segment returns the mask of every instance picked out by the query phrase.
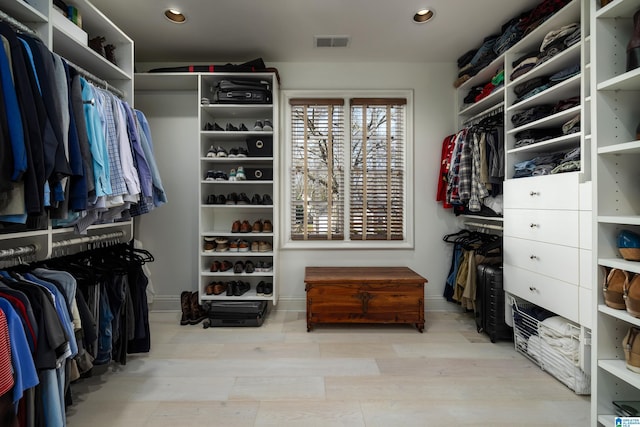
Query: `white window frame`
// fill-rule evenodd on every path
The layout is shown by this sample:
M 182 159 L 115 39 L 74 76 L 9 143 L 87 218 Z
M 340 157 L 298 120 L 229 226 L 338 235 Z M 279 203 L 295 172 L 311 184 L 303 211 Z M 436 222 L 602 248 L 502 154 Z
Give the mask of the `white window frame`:
M 279 177 L 281 181 L 280 192 L 281 197 L 280 240 L 283 249 L 414 249 L 414 180 L 413 91 L 409 90 L 283 90 L 281 101 L 282 133 Z M 349 218 L 351 147 L 350 98 L 405 98 L 407 102 L 406 107 L 405 128 L 406 142 L 404 163 L 406 174 L 404 189 L 404 240 L 387 241 L 383 240 L 350 240 L 349 226 L 350 222 Z M 344 124 L 345 128 L 344 155 L 344 227 L 344 240 L 291 240 L 291 221 L 289 217 L 291 210 L 291 188 L 290 171 L 292 166 L 291 157 L 291 108 L 289 100 L 296 98 L 341 98 L 345 99 L 344 108 Z

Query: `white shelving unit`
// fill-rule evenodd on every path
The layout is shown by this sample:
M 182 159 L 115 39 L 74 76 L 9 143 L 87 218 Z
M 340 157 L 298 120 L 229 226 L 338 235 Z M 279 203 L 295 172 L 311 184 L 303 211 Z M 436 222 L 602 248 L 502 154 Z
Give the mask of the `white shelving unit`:
M 591 64 L 589 18 L 591 11 L 586 1 L 573 0 L 507 50 L 484 69 L 459 87 L 457 94 L 459 108 L 458 121 L 461 127 L 491 113 L 503 114 L 504 122 L 505 168 L 504 197 L 504 289 L 508 294 L 530 303 L 540 306 L 580 325 L 580 368 L 590 373 L 590 329 L 592 325 L 592 248 L 591 227 L 592 223 L 590 90 Z M 513 61 L 539 50 L 543 40 L 549 32 L 576 22 L 581 28 L 580 40 L 541 64 L 512 80 Z M 580 148 L 580 167 L 578 171 L 549 175 L 514 178 L 514 165 L 542 154 L 564 152 Z M 516 135 L 521 131 L 548 128 L 558 128 L 580 114 L 580 131 L 562 135 L 537 143 L 516 147 Z M 538 94 L 518 101 L 515 89 L 520 84 L 539 77 L 549 76 L 575 65 L 579 66 L 579 73 L 551 86 Z M 543 104 L 552 105 L 572 97 L 579 98 L 578 105 L 517 127 L 512 124 L 511 118 L 516 114 Z M 470 89 L 487 83 L 500 69 L 504 69 L 504 85 L 476 103 L 463 104 Z M 563 260 L 561 268 L 557 265 L 558 258 Z
M 640 274 L 640 263 L 624 260 L 618 252 L 616 238 L 620 230 L 625 229 L 640 232 L 640 188 L 637 184 L 640 143 L 637 139 L 636 129 L 640 121 L 640 105 L 637 101 L 640 93 L 640 68 L 626 71 L 626 48 L 633 31 L 633 16 L 640 8 L 640 0 L 616 0 L 604 7 L 599 7 L 599 2 L 591 2 L 591 24 L 593 39 L 590 56 L 595 59 L 591 79 L 593 108 L 592 112 L 594 151 L 591 158 L 594 169 L 595 218 L 594 225 L 594 263 L 597 267 L 592 270 L 595 283 L 602 284 L 603 278 L 600 266 L 616 268 Z M 631 316 L 624 310 L 616 310 L 605 305 L 603 295 L 599 286 L 594 301 L 593 359 L 595 363 L 592 370 L 593 390 L 591 409 L 592 426 L 614 426 L 615 414 L 613 400 L 640 400 L 640 375 L 626 368 L 622 340 L 630 327 L 640 327 L 640 319 Z
M 62 26 L 54 23 L 54 13 L 59 13 L 53 8 L 51 0 L 30 0 L 29 4 L 21 0 L 0 0 L 0 11 L 33 30 L 49 49 L 63 57 L 92 75 L 124 93 L 124 99 L 133 106 L 133 64 L 134 42 L 87 0 L 77 0 L 73 3 L 81 12 L 83 19 L 83 28 L 90 37 L 101 35 L 110 43 L 116 46 L 116 58 L 118 65 L 113 64 L 95 52 L 87 45 L 82 43 Z M 63 242 L 77 236 L 72 228 L 53 228 L 49 225 L 46 229 L 39 230 L 0 234 L 0 249 L 9 249 L 19 246 L 34 245 L 36 251 L 25 260 L 40 260 L 55 255 L 55 249 L 61 247 Z M 121 241 L 130 241 L 133 237 L 133 220 L 119 223 L 91 226 L 87 233 L 88 237 L 94 236 L 119 235 Z
M 206 309 L 213 300 L 267 300 L 276 303 L 277 299 L 277 199 L 278 118 L 279 92 L 276 76 L 272 73 L 227 74 L 223 73 L 206 73 L 199 76 L 199 98 L 209 98 L 211 103 L 199 106 L 200 145 L 199 171 L 200 175 L 199 196 L 199 283 L 200 301 Z M 225 79 L 243 79 L 269 82 L 273 98 L 269 104 L 219 104 L 214 102 L 214 91 L 219 81 Z M 268 242 L 273 249 L 268 251 L 252 251 L 240 252 L 222 251 L 203 252 L 204 238 L 223 238 L 230 242 L 244 240 L 250 245 L 256 242 Z M 233 264 L 251 262 L 256 266 L 260 263 L 268 263 L 271 267 L 270 271 L 259 271 L 234 273 L 234 269 L 222 272 L 210 272 L 213 261 L 221 262 L 226 260 Z M 251 200 L 256 193 L 262 198 L 266 194 L 273 200 L 273 204 L 209 204 L 209 197 L 221 195 L 228 199 L 232 193 L 239 195 L 243 193 Z M 242 281 L 250 284 L 250 290 L 239 296 L 229 295 L 225 292 L 220 295 L 206 294 L 207 285 L 213 282 L 227 285 L 233 281 Z M 231 232 L 234 221 L 246 221 L 252 226 L 257 221 L 271 221 L 273 232 Z M 232 169 L 236 170 L 241 166 L 247 175 L 247 181 L 222 180 L 210 181 L 205 180 L 208 171 L 222 171 L 228 178 Z M 221 147 L 228 153 L 235 148 L 249 149 L 247 157 L 208 157 L 207 153 L 211 147 Z M 247 141 L 250 137 L 264 140 L 265 155 L 252 151 Z M 271 171 L 272 179 L 252 179 L 247 172 L 250 168 L 266 172 Z M 225 129 L 229 123 L 238 128 L 243 124 L 247 130 L 206 130 L 206 125 L 214 123 Z M 272 295 L 257 295 L 256 286 L 261 281 L 272 286 Z M 268 119 L 272 124 L 273 130 L 254 130 L 254 124 L 258 121 L 263 123 Z

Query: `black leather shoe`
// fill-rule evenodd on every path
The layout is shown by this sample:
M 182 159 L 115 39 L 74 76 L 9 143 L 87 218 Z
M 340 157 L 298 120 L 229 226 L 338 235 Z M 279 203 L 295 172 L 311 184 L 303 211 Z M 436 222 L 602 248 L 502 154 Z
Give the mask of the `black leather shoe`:
M 265 205 L 273 205 L 273 200 L 272 200 L 270 195 L 268 194 L 264 194 L 262 201 L 262 204 Z
M 254 205 L 261 205 L 262 203 L 262 199 L 260 195 L 258 194 L 254 194 L 251 200 L 251 204 Z
M 231 281 L 227 283 L 226 295 L 229 296 L 233 296 L 236 292 L 237 287 L 238 285 L 236 281 Z
M 239 274 L 243 273 L 244 269 L 244 263 L 241 261 L 237 261 L 234 266 L 234 272 L 235 274 Z
M 250 290 L 250 284 L 247 282 L 242 281 L 238 281 L 234 294 L 236 296 L 240 296 L 244 294 Z
M 237 204 L 250 204 L 250 201 L 248 197 L 245 193 L 240 193 L 238 197 Z
M 226 127 L 226 131 L 238 131 L 239 129 L 237 127 L 230 123 L 227 123 Z

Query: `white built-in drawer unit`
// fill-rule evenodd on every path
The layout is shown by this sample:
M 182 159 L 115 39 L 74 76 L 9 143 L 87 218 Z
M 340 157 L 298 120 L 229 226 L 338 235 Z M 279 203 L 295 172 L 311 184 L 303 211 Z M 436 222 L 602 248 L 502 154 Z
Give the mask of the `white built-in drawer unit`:
M 571 247 L 540 242 L 505 236 L 504 239 L 504 246 L 509 249 L 504 254 L 504 263 L 517 267 L 535 272 L 576 285 L 579 283 L 579 249 Z
M 504 235 L 562 245 L 574 247 L 578 248 L 579 240 L 579 218 L 578 211 L 558 210 L 538 210 L 516 209 L 505 209 L 504 218 Z M 509 247 L 505 244 L 505 249 Z
M 579 210 L 579 191 L 578 193 L 579 178 L 577 173 L 564 173 L 566 174 L 549 175 L 516 179 L 512 179 L 504 181 L 504 208 L 533 209 Z
M 504 268 L 504 275 L 510 279 L 504 281 L 505 291 L 513 295 L 517 296 L 575 322 L 580 322 L 579 309 L 579 290 L 578 286 L 511 265 L 505 263 Z

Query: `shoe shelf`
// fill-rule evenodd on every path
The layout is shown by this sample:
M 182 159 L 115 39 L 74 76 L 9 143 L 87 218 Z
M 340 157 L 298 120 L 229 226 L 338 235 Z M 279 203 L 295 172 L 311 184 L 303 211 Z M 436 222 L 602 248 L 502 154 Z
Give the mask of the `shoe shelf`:
M 594 296 L 594 350 L 592 359 L 596 365 L 593 372 L 596 385 L 591 405 L 592 425 L 599 423 L 606 426 L 613 426 L 616 412 L 612 400 L 637 400 L 640 393 L 640 374 L 628 367 L 623 341 L 630 328 L 640 328 L 640 320 L 624 309 L 615 309 L 606 304 L 602 290 L 605 275 L 599 266 L 615 268 L 632 273 L 640 273 L 640 263 L 623 259 L 617 247 L 617 236 L 622 229 L 640 232 L 640 189 L 637 183 L 637 166 L 640 159 L 640 143 L 638 136 L 640 121 L 640 106 L 637 101 L 640 88 L 640 68 L 627 69 L 627 46 L 640 32 L 640 26 L 634 23 L 634 16 L 640 9 L 640 0 L 616 0 L 603 7 L 599 7 L 599 1 L 591 5 L 591 19 L 592 37 L 591 46 L 592 70 L 591 119 L 594 124 L 592 137 L 594 144 L 593 156 L 595 196 L 595 207 L 594 258 L 597 265 L 592 273 L 599 290 Z
M 206 308 L 210 301 L 249 300 L 268 300 L 275 304 L 277 300 L 277 232 L 235 232 L 236 224 L 248 222 L 253 230 L 257 223 L 265 224 L 270 221 L 273 229 L 277 231 L 277 182 L 278 98 L 277 81 L 272 73 L 204 73 L 199 76 L 199 150 L 200 181 L 198 251 L 200 259 L 198 271 L 200 301 Z M 267 104 L 215 104 L 215 86 L 222 79 L 249 79 L 269 82 L 272 90 L 272 102 Z M 259 263 L 269 263 L 271 271 L 242 272 L 235 273 L 233 268 L 223 272 L 211 267 L 215 262 L 245 263 L 251 261 L 255 266 Z M 241 281 L 250 288 L 241 295 L 211 294 L 212 285 L 216 283 L 216 289 L 227 286 L 234 281 Z M 269 284 L 273 289 L 272 295 L 258 295 L 256 288 L 261 282 Z M 223 250 L 204 251 L 204 243 L 209 249 L 211 238 L 215 238 L 217 247 Z M 226 245 L 235 246 L 249 245 L 249 250 L 242 251 L 228 250 Z M 260 197 L 253 203 L 226 203 L 227 199 L 251 201 L 256 195 Z M 236 175 L 240 167 L 247 179 L 235 180 L 229 179 Z M 269 196 L 268 204 L 261 204 L 265 194 Z M 254 179 L 260 177 L 257 171 L 263 172 L 262 177 L 272 179 Z M 263 250 L 250 250 L 252 245 Z M 206 203 L 212 200 L 219 203 Z

